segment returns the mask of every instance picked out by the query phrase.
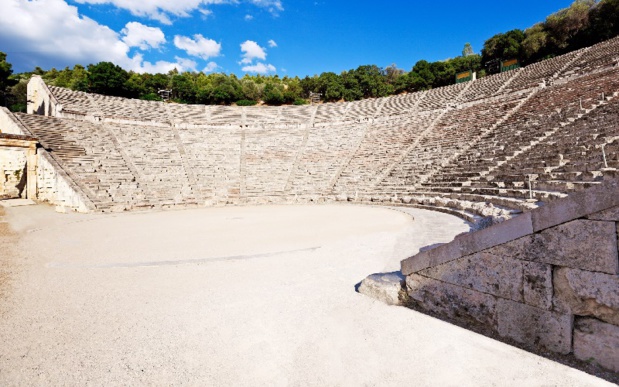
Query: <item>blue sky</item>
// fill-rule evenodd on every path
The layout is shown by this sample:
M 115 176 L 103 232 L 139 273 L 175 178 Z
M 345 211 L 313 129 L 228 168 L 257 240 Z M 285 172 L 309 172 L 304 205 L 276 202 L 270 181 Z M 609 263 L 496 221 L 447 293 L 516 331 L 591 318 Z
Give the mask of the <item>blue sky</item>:
M 175 67 L 179 70 L 236 73 L 264 73 L 303 77 L 327 71 L 339 72 L 369 63 L 385 67 L 393 63 L 408 71 L 420 58 L 432 61 L 445 59 L 459 55 L 465 42 L 470 42 L 476 52 L 481 50 L 484 40 L 497 33 L 516 28 L 525 28 L 545 19 L 547 15 L 570 5 L 572 0 L 535 1 L 523 0 L 510 2 L 490 1 L 474 3 L 462 1 L 404 1 L 252 0 L 0 0 L 0 51 L 5 51 L 16 72 L 32 70 L 36 65 L 45 69 L 109 61 L 133 71 L 166 72 Z

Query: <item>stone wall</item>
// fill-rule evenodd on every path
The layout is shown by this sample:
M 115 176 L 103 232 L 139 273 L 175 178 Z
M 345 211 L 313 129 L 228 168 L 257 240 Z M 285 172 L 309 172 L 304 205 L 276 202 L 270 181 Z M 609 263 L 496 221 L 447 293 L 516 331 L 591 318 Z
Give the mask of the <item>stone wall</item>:
M 33 75 L 28 84 L 27 95 L 28 103 L 27 110 L 28 114 L 36 114 L 50 116 L 59 116 L 62 107 L 50 91 L 45 83 L 40 76 Z
M 73 181 L 63 170 L 59 164 L 43 149 L 39 149 L 38 154 L 37 179 L 37 199 L 40 201 L 45 201 L 64 210 L 71 210 L 84 213 L 94 211 L 94 206 L 86 196 Z
M 8 148 L 0 147 L 0 198 L 20 198 L 25 191 L 26 185 L 26 161 L 27 163 L 26 149 L 20 148 Z
M 582 360 L 595 363 L 619 373 L 619 270 L 618 247 L 619 215 L 619 186 L 617 181 L 611 181 L 599 187 L 580 192 L 484 230 L 458 236 L 454 241 L 420 253 L 402 262 L 402 272 L 406 277 L 406 289 L 410 301 L 419 308 L 463 323 L 489 328 L 498 335 L 531 347 L 541 347 L 562 354 L 571 354 Z
M 5 107 L 0 107 L 0 133 L 10 134 L 27 135 L 31 134 L 16 120 L 14 115 Z

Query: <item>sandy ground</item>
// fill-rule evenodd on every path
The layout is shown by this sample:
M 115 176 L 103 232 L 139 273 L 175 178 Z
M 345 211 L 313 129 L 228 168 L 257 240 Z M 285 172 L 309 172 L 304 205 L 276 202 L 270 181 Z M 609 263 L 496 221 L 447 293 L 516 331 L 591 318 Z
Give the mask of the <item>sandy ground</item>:
M 19 240 L 0 235 L 1 261 L 9 277 L 0 304 L 0 385 L 174 385 L 245 386 L 476 385 L 557 385 L 566 386 L 605 385 L 603 380 L 405 308 L 384 305 L 355 292 L 354 286 L 369 273 L 398 270 L 400 260 L 433 243 L 447 241 L 469 228 L 461 219 L 435 212 L 410 210 L 415 219 L 401 212 L 378 207 L 330 206 L 239 207 L 105 215 L 58 214 L 46 206 L 8 208 L 6 217 Z M 13 252 L 3 247 L 16 244 Z

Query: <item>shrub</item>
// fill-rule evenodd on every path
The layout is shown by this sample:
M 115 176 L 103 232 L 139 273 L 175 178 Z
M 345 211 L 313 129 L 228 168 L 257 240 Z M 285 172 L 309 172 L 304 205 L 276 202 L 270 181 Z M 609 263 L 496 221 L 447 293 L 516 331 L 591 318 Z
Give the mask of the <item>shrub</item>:
M 257 104 L 257 101 L 249 100 L 240 100 L 236 102 L 237 107 L 238 106 L 253 106 Z
M 308 104 L 308 101 L 304 99 L 298 98 L 294 100 L 293 105 L 304 105 Z
M 153 93 L 149 93 L 141 96 L 140 97 L 141 100 L 152 101 L 161 101 L 161 99 L 158 94 Z

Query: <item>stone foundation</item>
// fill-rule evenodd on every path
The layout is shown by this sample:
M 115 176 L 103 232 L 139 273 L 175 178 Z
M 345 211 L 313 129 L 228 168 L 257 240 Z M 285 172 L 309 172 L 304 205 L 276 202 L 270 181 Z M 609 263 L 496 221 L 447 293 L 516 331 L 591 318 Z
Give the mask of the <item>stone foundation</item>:
M 593 189 L 573 195 L 521 216 L 480 231 L 458 236 L 453 242 L 422 252 L 402 262 L 402 271 L 406 278 L 406 290 L 412 304 L 421 309 L 463 323 L 481 325 L 498 335 L 530 347 L 538 347 L 562 354 L 572 354 L 579 359 L 595 363 L 619 373 L 619 269 L 618 246 L 619 214 L 619 186 L 616 180 Z

